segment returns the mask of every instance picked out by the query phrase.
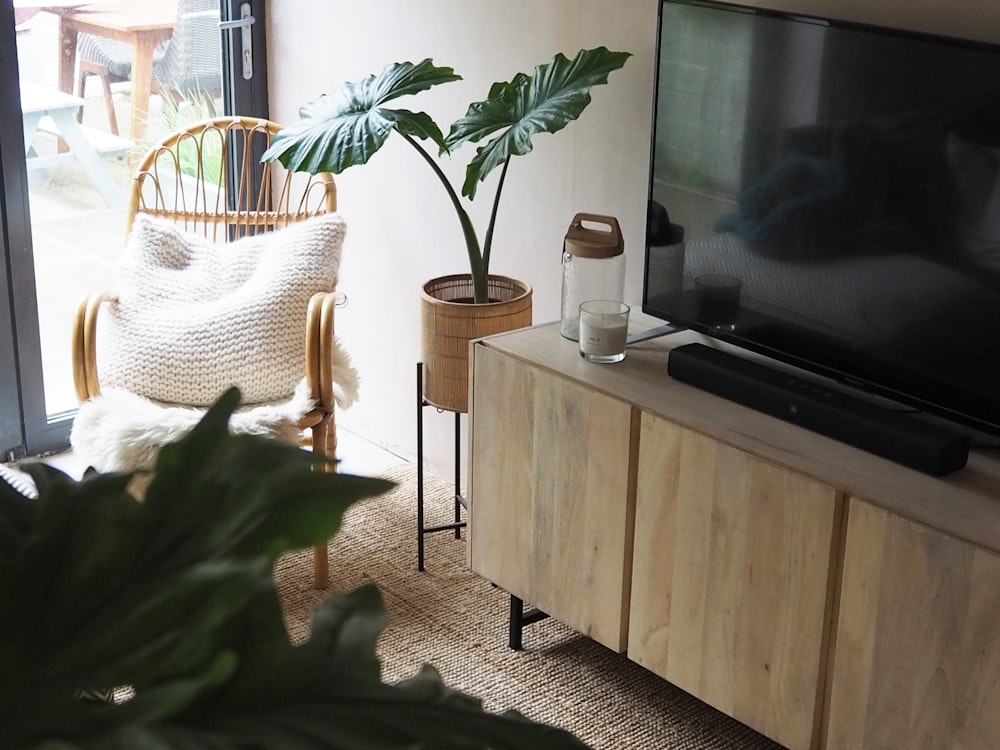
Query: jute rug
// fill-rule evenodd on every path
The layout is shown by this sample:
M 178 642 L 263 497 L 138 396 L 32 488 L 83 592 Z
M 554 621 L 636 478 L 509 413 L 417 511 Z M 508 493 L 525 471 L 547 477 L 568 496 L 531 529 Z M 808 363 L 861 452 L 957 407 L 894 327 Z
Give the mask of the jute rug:
M 350 510 L 343 529 L 330 544 L 332 579 L 330 591 L 318 591 L 311 586 L 312 556 L 310 551 L 285 556 L 276 567 L 275 576 L 293 641 L 308 638 L 310 611 L 328 592 L 346 592 L 373 580 L 381 589 L 391 620 L 378 645 L 386 681 L 412 676 L 424 662 L 436 666 L 448 686 L 479 697 L 489 711 L 515 709 L 532 719 L 567 729 L 598 750 L 780 750 L 780 746 L 699 701 L 637 665 L 550 618 L 526 628 L 523 652 L 507 648 L 508 595 L 465 567 L 465 541 L 446 531 L 426 536 L 426 572 L 416 571 L 416 468 L 410 463 L 388 472 L 385 477 L 400 483 L 391 493 L 357 504 Z M 444 523 L 452 505 L 453 485 L 425 473 L 425 495 L 430 523 Z

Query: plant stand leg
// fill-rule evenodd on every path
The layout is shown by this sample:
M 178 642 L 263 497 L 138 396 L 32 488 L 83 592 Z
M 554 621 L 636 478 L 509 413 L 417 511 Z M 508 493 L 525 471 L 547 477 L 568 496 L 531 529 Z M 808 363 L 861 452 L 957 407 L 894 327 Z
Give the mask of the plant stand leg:
M 525 610 L 523 600 L 511 594 L 510 599 L 509 632 L 509 647 L 513 650 L 523 650 L 523 628 L 548 617 L 546 613 L 535 608 Z
M 417 485 L 418 571 L 423 572 L 425 568 L 425 534 L 453 530 L 456 539 L 461 539 L 461 529 L 466 527 L 467 523 L 463 518 L 463 510 L 467 509 L 467 501 L 461 494 L 461 433 L 460 412 L 454 412 L 455 457 L 454 492 L 454 520 L 449 523 L 429 526 L 425 525 L 424 491 L 423 472 L 424 465 L 423 448 L 423 409 L 430 404 L 423 399 L 423 363 L 418 361 L 417 366 Z

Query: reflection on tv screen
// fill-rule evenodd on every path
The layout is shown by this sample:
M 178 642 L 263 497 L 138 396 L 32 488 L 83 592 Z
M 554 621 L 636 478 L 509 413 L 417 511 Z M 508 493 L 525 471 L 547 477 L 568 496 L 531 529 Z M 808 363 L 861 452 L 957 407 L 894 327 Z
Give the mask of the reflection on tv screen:
M 662 9 L 644 311 L 771 356 L 1000 433 L 1000 48 L 708 4 L 666 0 Z M 738 287 L 738 304 L 723 316 L 707 304 L 702 278 L 732 278 Z M 684 243 L 674 242 L 662 226 L 683 228 Z

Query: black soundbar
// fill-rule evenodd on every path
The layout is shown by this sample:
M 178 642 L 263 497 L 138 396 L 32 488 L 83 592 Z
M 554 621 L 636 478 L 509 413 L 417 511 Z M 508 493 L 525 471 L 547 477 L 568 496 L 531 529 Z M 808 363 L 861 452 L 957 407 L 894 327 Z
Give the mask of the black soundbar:
M 670 351 L 667 371 L 675 379 L 909 467 L 936 476 L 941 476 L 965 467 L 968 458 L 969 440 L 967 436 L 947 427 L 922 421 L 909 414 L 899 412 L 838 391 L 831 390 L 811 381 L 718 349 L 699 344 L 686 344 Z

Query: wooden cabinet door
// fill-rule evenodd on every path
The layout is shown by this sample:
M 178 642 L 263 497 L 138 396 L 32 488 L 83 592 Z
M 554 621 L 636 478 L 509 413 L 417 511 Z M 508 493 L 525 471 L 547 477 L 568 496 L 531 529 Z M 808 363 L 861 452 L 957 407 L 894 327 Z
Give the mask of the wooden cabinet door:
M 470 457 L 470 563 L 473 570 L 504 589 L 612 649 L 625 650 L 633 504 L 629 496 L 629 464 L 633 409 L 627 404 L 482 346 L 474 346 Z
M 842 500 L 833 488 L 658 418 L 643 413 L 640 437 L 632 592 L 628 649 L 630 658 L 715 707 L 792 749 L 814 747 L 818 741 L 823 665 L 828 644 L 833 595 Z
M 827 749 L 832 750 L 909 748 L 974 750 L 1000 747 L 1000 556 L 889 513 L 854 498 L 850 502 L 839 620 L 834 650 Z

